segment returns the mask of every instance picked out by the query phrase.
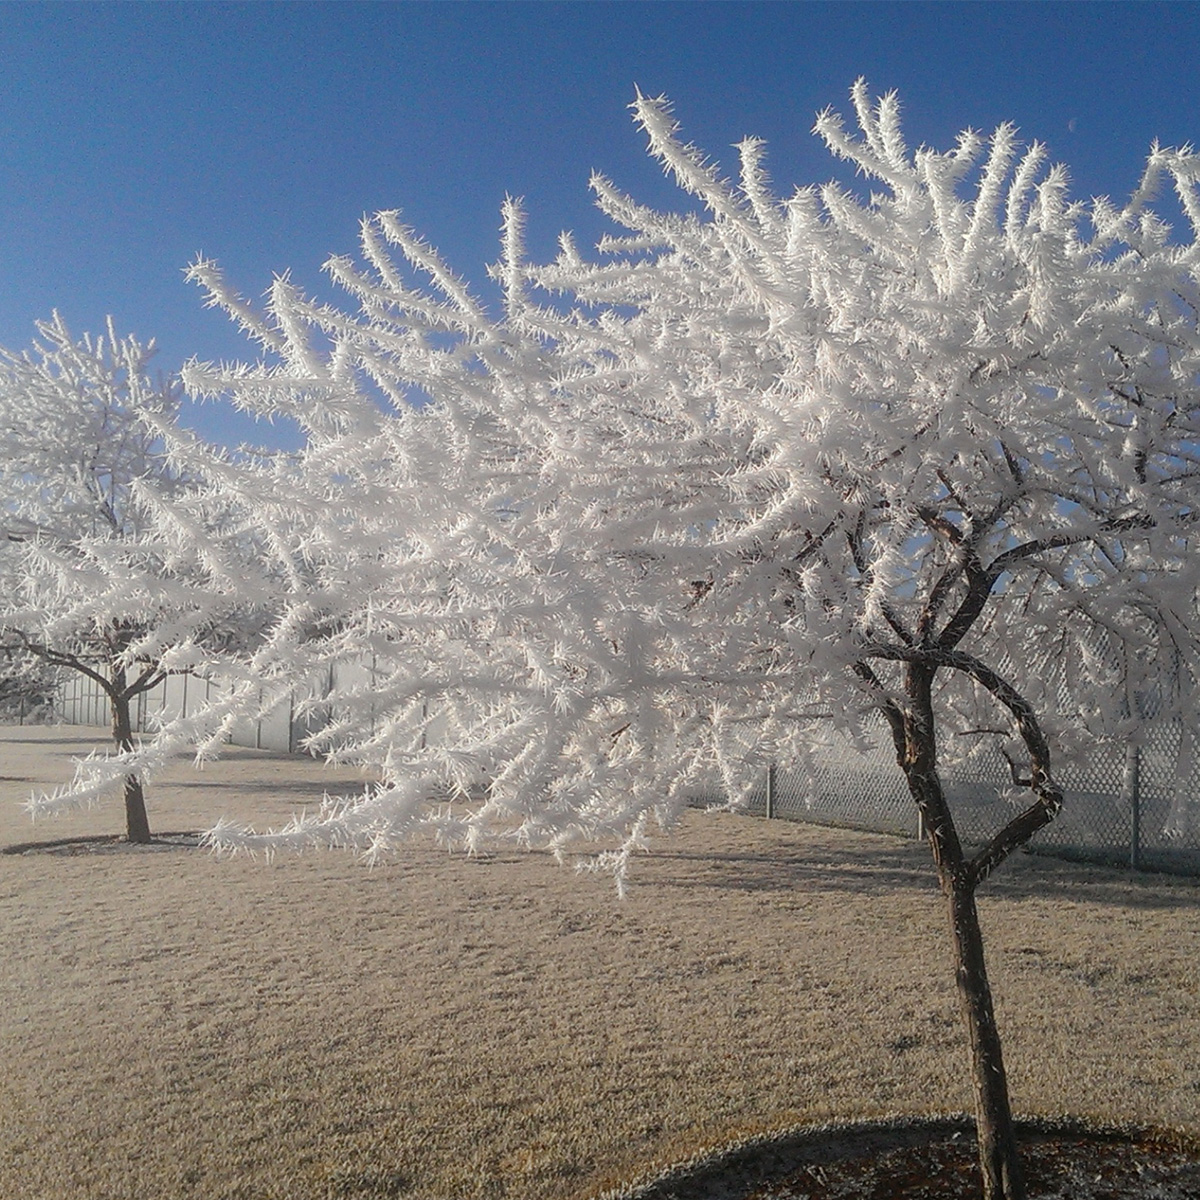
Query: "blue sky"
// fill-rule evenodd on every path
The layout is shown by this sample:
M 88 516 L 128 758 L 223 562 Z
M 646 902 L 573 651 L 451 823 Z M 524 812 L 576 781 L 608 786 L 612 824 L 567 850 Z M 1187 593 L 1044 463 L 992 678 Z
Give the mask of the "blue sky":
M 901 93 L 909 142 L 945 146 L 964 125 L 988 130 L 1007 118 L 1070 165 L 1077 194 L 1125 193 L 1135 185 L 1149 142 L 1200 141 L 1200 5 L 1141 3 L 573 3 L 0 3 L 0 345 L 28 345 L 35 321 L 57 307 L 74 330 L 97 330 L 111 311 L 121 330 L 157 338 L 167 371 L 194 355 L 204 359 L 253 357 L 253 347 L 181 275 L 199 250 L 219 261 L 242 292 L 256 297 L 284 269 L 310 290 L 328 292 L 319 267 L 331 253 L 354 252 L 361 214 L 395 206 L 486 296 L 485 265 L 496 258 L 500 203 L 507 192 L 527 199 L 531 252 L 545 258 L 564 227 L 591 241 L 604 229 L 585 186 L 596 168 L 648 203 L 680 203 L 645 152 L 627 109 L 635 89 L 670 95 L 687 137 L 733 167 L 731 144 L 750 133 L 770 141 L 769 168 L 780 190 L 830 177 L 834 168 L 809 132 L 819 108 L 846 107 L 854 78 Z M 192 418 L 210 437 L 233 442 L 250 435 L 218 406 Z

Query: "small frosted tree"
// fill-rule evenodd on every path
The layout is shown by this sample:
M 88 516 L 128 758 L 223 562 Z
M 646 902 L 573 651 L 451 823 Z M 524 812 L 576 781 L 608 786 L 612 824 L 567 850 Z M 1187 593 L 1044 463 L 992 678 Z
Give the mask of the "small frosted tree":
M 744 141 L 736 186 L 679 139 L 665 102 L 639 98 L 635 108 L 653 153 L 703 209 L 664 215 L 636 204 L 600 176 L 592 180 L 599 206 L 629 233 L 603 241 L 593 263 L 564 235 L 560 258 L 541 268 L 524 261 L 520 207 L 506 204 L 500 316 L 492 318 L 428 246 L 387 212 L 363 224 L 364 267 L 336 258 L 329 269 L 360 305 L 352 315 L 309 301 L 281 278 L 261 316 L 230 291 L 212 263 L 193 272 L 265 348 L 264 363 L 231 371 L 192 365 L 188 385 L 300 421 L 309 443 L 295 463 L 243 484 L 246 505 L 269 501 L 275 550 L 290 566 L 275 633 L 255 669 L 371 657 L 371 682 L 337 696 L 339 717 L 313 743 L 378 767 L 383 784 L 270 834 L 220 825 L 211 838 L 221 848 L 335 843 L 379 854 L 422 829 L 473 850 L 499 837 L 565 852 L 580 842 L 616 839 L 604 861 L 621 877 L 650 822 L 668 825 L 691 796 L 717 785 L 737 804 L 772 760 L 817 761 L 832 739 L 888 740 L 922 819 L 948 910 L 955 973 L 970 1043 L 984 1193 L 991 1200 L 1024 1194 L 974 897 L 981 884 L 1061 808 L 1052 755 L 1135 734 L 1129 699 L 1167 675 L 1178 681 L 1169 715 L 1195 724 L 1198 560 L 1193 548 L 1198 434 L 1197 160 L 1187 151 L 1153 150 L 1141 185 L 1127 204 L 1070 202 L 1065 171 L 1003 124 L 988 140 L 967 131 L 947 153 L 905 147 L 894 96 L 873 106 L 861 82 L 853 91 L 859 135 L 827 111 L 815 131 L 878 190 L 864 195 L 832 183 L 779 199 L 768 188 L 758 141 Z M 984 846 L 963 846 L 939 774 L 947 760 L 994 742 L 1013 764 L 1014 815 Z M 1174 184 L 1189 230 L 1177 243 L 1149 203 L 1161 183 Z M 393 248 L 432 285 L 421 291 L 389 255 Z
M 99 687 L 109 702 L 115 749 L 128 759 L 136 758 L 133 703 L 171 674 L 195 669 L 206 646 L 228 648 L 244 634 L 237 602 L 205 589 L 202 561 L 215 555 L 214 523 L 189 525 L 193 548 L 185 556 L 170 547 L 152 522 L 146 489 L 152 489 L 160 513 L 186 482 L 169 460 L 162 438 L 178 415 L 179 386 L 150 379 L 145 367 L 155 347 L 117 336 L 110 321 L 107 337 L 74 339 L 58 315 L 38 326 L 40 340 L 29 353 L 0 355 L 0 521 L 6 537 L 0 547 L 0 647 L 13 659 L 86 676 Z M 120 777 L 129 841 L 151 841 L 140 769 L 133 767 Z M 35 815 L 95 801 L 103 789 L 78 783 L 29 802 Z

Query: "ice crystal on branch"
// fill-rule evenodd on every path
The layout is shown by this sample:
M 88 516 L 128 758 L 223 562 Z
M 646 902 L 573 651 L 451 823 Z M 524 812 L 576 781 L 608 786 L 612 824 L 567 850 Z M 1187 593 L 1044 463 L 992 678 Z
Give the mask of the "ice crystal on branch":
M 879 191 L 863 196 L 834 184 L 772 196 L 760 141 L 744 140 L 738 186 L 682 139 L 666 101 L 639 96 L 634 108 L 654 156 L 708 211 L 703 219 L 649 211 L 595 176 L 596 202 L 625 232 L 587 262 L 567 237 L 555 263 L 524 262 L 520 204 L 505 201 L 498 319 L 394 212 L 363 222 L 363 267 L 338 257 L 328 269 L 359 305 L 357 314 L 314 303 L 279 279 L 261 315 L 229 290 L 214 265 L 198 262 L 192 273 L 271 356 L 255 368 L 189 367 L 187 382 L 266 416 L 286 411 L 309 436 L 286 481 L 274 470 L 259 480 L 280 520 L 278 556 L 311 564 L 289 604 L 311 605 L 314 585 L 336 638 L 272 644 L 281 661 L 369 655 L 372 685 L 343 696 L 338 720 L 315 744 L 383 768 L 388 788 L 463 801 L 451 826 L 473 845 L 493 833 L 556 846 L 632 830 L 650 813 L 666 821 L 694 793 L 744 795 L 769 759 L 812 757 L 831 736 L 876 737 L 905 712 L 905 672 L 918 660 L 931 667 L 945 732 L 1008 729 L 1005 749 L 1028 756 L 1019 719 L 989 683 L 995 670 L 1052 728 L 1060 749 L 1128 731 L 1120 702 L 1171 672 L 1183 712 L 1196 651 L 1191 530 L 1197 419 L 1195 242 L 1169 247 L 1157 233 L 1148 201 L 1160 177 L 1174 183 L 1189 218 L 1198 210 L 1193 156 L 1157 148 L 1130 204 L 1071 202 L 1065 172 L 1003 124 L 989 139 L 968 130 L 949 152 L 906 148 L 894 95 L 873 104 L 862 83 L 852 91 L 858 131 L 826 111 L 814 131 Z M 390 821 L 378 795 L 339 814 L 337 840 L 373 846 Z M 403 828 L 422 826 L 421 806 L 404 801 Z M 990 733 L 940 741 L 967 753 Z
M 857 131 L 826 111 L 814 132 L 864 179 L 868 193 L 829 183 L 774 197 L 757 140 L 742 142 L 739 185 L 682 139 L 666 100 L 638 97 L 633 109 L 653 155 L 704 210 L 684 216 L 647 209 L 594 175 L 595 200 L 620 229 L 588 260 L 564 234 L 556 262 L 525 262 L 519 204 L 505 202 L 497 318 L 394 212 L 363 222 L 363 266 L 338 257 L 328 267 L 358 311 L 316 304 L 279 279 L 262 314 L 251 311 L 204 262 L 193 273 L 264 348 L 264 362 L 232 371 L 193 365 L 185 376 L 195 391 L 224 393 L 252 412 L 293 416 L 308 435 L 301 454 L 240 481 L 236 502 L 268 523 L 275 628 L 245 669 L 279 679 L 354 660 L 370 677 L 335 691 L 332 720 L 311 745 L 374 767 L 382 783 L 271 835 L 217 827 L 211 842 L 230 849 L 337 844 L 377 856 L 422 829 L 472 851 L 503 840 L 554 849 L 598 848 L 619 880 L 652 823 L 667 825 L 693 795 L 744 798 L 771 761 L 816 762 L 833 739 L 890 743 L 923 822 L 952 917 L 958 978 L 974 1056 L 985 1195 L 1019 1200 L 1021 1189 L 973 894 L 980 883 L 1060 809 L 1056 762 L 1096 740 L 1135 737 L 1143 699 L 1153 692 L 1160 717 L 1196 724 L 1198 561 L 1194 546 L 1200 354 L 1196 158 L 1156 146 L 1130 203 L 1071 201 L 1066 171 L 1003 124 L 988 138 L 967 130 L 948 152 L 906 147 L 893 94 L 873 104 L 862 82 L 852 92 Z M 983 848 L 962 847 L 939 775 L 948 758 L 991 744 L 1009 759 L 1023 805 Z M 1173 243 L 1150 198 L 1171 183 L 1190 227 Z
M 136 748 L 131 703 L 169 676 L 201 671 L 218 653 L 224 661 L 254 640 L 257 616 L 247 605 L 245 588 L 209 588 L 214 575 L 244 575 L 230 568 L 231 558 L 245 565 L 252 539 L 239 542 L 233 509 L 220 503 L 214 511 L 183 497 L 190 483 L 169 455 L 163 440 L 174 428 L 180 393 L 179 384 L 152 379 L 146 368 L 154 347 L 116 334 L 110 321 L 107 337 L 74 339 L 59 316 L 38 325 L 40 340 L 26 353 L 0 353 L 0 655 L 91 680 L 110 704 L 116 754 L 80 762 L 74 783 L 28 801 L 31 813 L 41 815 L 96 802 L 117 788 L 124 792 L 129 839 L 149 841 L 150 831 L 142 793 L 142 777 L 163 762 L 168 743 Z M 209 454 L 205 463 L 210 478 L 222 477 L 222 460 Z

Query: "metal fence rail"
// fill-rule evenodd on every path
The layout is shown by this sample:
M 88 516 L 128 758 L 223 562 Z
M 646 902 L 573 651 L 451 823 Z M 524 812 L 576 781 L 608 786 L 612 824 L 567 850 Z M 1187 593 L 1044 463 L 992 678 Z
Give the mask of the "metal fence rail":
M 1032 849 L 1090 861 L 1200 875 L 1200 771 L 1193 748 L 1177 722 L 1151 721 L 1140 749 L 1100 745 L 1085 765 L 1064 770 L 1057 775 L 1067 794 L 1061 814 L 1034 837 Z M 916 810 L 890 749 L 884 745 L 864 754 L 847 743 L 826 751 L 813 771 L 780 765 L 770 769 L 746 808 L 751 813 L 913 837 L 918 835 Z M 983 843 L 1012 816 L 1010 769 L 997 752 L 983 752 L 964 766 L 944 770 L 943 779 L 959 831 L 965 843 Z M 319 710 L 301 721 L 290 701 L 257 718 L 241 721 L 231 737 L 232 744 L 294 753 L 323 720 Z M 160 721 L 194 712 L 219 684 L 179 675 L 140 697 L 134 715 L 138 730 L 147 731 Z M 107 699 L 95 682 L 78 675 L 65 679 L 56 715 L 67 723 L 106 726 L 111 722 Z M 369 688 L 370 668 L 365 664 L 343 664 L 317 687 L 315 694 L 333 697 L 348 686 Z
M 1057 776 L 1066 793 L 1060 816 L 1036 835 L 1030 849 L 1077 859 L 1141 869 L 1200 875 L 1200 777 L 1178 725 L 1165 722 L 1151 726 L 1142 748 L 1100 746 L 1085 767 L 1066 768 Z M 778 765 L 769 770 L 745 811 L 765 816 L 916 837 L 919 833 L 916 809 L 891 751 L 883 746 L 864 754 L 847 743 L 826 753 L 813 771 Z M 965 843 L 983 844 L 1015 814 L 1009 765 L 997 754 L 978 757 L 967 766 L 945 770 L 943 780 L 959 833 Z

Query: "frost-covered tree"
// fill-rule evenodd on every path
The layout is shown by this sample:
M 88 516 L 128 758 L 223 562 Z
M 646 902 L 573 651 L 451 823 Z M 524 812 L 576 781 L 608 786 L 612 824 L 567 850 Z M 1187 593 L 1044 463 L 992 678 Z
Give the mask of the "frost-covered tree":
M 195 669 L 206 647 L 229 647 L 242 636 L 238 600 L 206 589 L 202 560 L 215 554 L 214 525 L 191 524 L 193 549 L 185 555 L 168 545 L 151 518 L 148 488 L 161 511 L 186 482 L 169 460 L 162 438 L 178 415 L 179 384 L 153 380 L 145 369 L 155 347 L 117 336 L 110 321 L 107 337 L 74 339 L 58 314 L 38 327 L 40 339 L 29 352 L 0 352 L 0 558 L 0 650 L 12 658 L 81 674 L 97 684 L 110 703 L 114 746 L 124 756 L 136 758 L 132 702 L 172 673 Z M 133 766 L 120 777 L 129 841 L 151 840 L 140 770 Z M 81 781 L 29 802 L 35 815 L 98 800 L 101 790 Z
M 217 847 L 348 845 L 376 855 L 421 830 L 472 850 L 500 838 L 564 851 L 614 838 L 604 861 L 621 877 L 650 824 L 668 825 L 690 798 L 718 786 L 736 804 L 771 760 L 817 761 L 832 738 L 889 739 L 924 826 L 948 910 L 955 974 L 970 1042 L 985 1196 L 992 1200 L 1023 1195 L 976 908 L 977 888 L 1061 808 L 1054 762 L 1092 744 L 1134 735 L 1131 697 L 1171 677 L 1171 716 L 1195 724 L 1198 570 L 1193 544 L 1198 435 L 1200 161 L 1188 151 L 1155 149 L 1129 203 L 1070 201 L 1066 172 L 1004 124 L 988 139 L 967 131 L 949 152 L 906 148 L 892 95 L 873 105 L 862 83 L 853 90 L 859 133 L 826 111 L 815 130 L 874 190 L 827 184 L 778 199 L 768 187 L 760 142 L 745 140 L 736 185 L 679 138 L 666 102 L 639 97 L 635 109 L 654 155 L 700 205 L 678 214 L 650 211 L 594 177 L 599 206 L 626 231 L 585 260 L 568 237 L 551 265 L 525 262 L 519 205 L 505 205 L 500 314 L 492 317 L 427 245 L 387 212 L 362 225 L 363 266 L 335 258 L 329 269 L 359 304 L 354 314 L 310 301 L 280 278 L 261 316 L 231 292 L 212 263 L 193 272 L 265 348 L 264 362 L 232 371 L 193 365 L 184 377 L 195 391 L 227 394 L 253 412 L 294 417 L 309 436 L 300 458 L 243 484 L 245 504 L 266 503 L 273 550 L 288 567 L 274 636 L 250 665 L 263 675 L 356 658 L 374 669 L 336 699 L 338 717 L 313 743 L 379 768 L 381 784 L 271 834 L 221 825 L 210 836 Z M 963 846 L 940 779 L 946 761 L 996 743 L 1013 764 L 1014 815 L 984 846 Z M 1174 185 L 1187 228 L 1176 241 L 1150 201 L 1162 184 Z M 391 256 L 395 251 L 431 285 L 424 291 Z
M 0 723 L 34 723 L 52 719 L 60 681 L 57 669 L 36 656 L 22 651 L 15 646 L 0 643 Z

